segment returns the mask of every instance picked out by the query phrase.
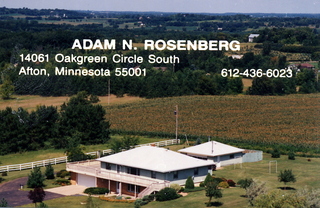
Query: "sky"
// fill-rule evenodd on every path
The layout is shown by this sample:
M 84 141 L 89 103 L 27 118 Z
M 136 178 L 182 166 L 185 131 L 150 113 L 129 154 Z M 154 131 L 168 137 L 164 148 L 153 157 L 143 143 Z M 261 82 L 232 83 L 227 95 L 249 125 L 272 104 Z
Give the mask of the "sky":
M 229 12 L 242 13 L 320 13 L 320 0 L 160 0 L 84 0 L 0 0 L 0 7 L 15 8 L 19 8 L 26 7 L 32 9 L 54 9 L 83 10 L 106 11 L 141 11 L 176 12 L 195 13 L 199 13 L 203 12 L 208 13 L 225 13 Z

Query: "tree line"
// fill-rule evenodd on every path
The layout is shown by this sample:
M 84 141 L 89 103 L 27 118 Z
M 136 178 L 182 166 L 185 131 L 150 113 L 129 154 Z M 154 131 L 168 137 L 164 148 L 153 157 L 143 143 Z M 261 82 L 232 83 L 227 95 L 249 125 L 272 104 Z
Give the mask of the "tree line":
M 2 155 L 14 152 L 20 152 L 52 147 L 62 149 L 67 149 L 74 146 L 74 143 L 87 145 L 92 144 L 101 144 L 106 143 L 109 139 L 109 129 L 110 125 L 108 121 L 105 120 L 106 111 L 101 105 L 97 104 L 98 98 L 85 92 L 80 92 L 75 96 L 71 97 L 69 101 L 61 105 L 60 112 L 56 107 L 50 106 L 38 106 L 36 110 L 29 112 L 22 108 L 15 110 L 9 107 L 0 111 L 0 124 L 1 128 L 0 139 L 1 144 L 0 153 Z

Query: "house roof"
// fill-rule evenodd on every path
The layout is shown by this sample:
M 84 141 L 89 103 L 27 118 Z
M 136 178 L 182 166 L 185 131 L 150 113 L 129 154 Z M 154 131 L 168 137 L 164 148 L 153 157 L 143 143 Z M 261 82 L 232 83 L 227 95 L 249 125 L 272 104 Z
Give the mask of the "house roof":
M 163 173 L 168 172 L 187 169 L 211 165 L 215 164 L 211 161 L 203 160 L 195 158 L 176 152 L 166 149 L 157 147 L 147 146 L 143 146 L 111 155 L 107 156 L 97 159 L 99 161 L 115 164 L 132 167 L 154 171 Z
M 251 34 L 250 33 L 249 38 L 254 38 L 259 36 L 261 34 Z
M 212 157 L 231 154 L 242 152 L 245 150 L 243 149 L 242 149 L 228 145 L 215 141 L 211 141 L 209 142 L 203 143 L 198 145 L 182 149 L 178 150 L 179 152 L 193 155 L 204 156 L 208 156 Z
M 303 68 L 315 68 L 314 65 L 307 63 L 301 63 L 303 64 L 299 64 L 298 67 Z

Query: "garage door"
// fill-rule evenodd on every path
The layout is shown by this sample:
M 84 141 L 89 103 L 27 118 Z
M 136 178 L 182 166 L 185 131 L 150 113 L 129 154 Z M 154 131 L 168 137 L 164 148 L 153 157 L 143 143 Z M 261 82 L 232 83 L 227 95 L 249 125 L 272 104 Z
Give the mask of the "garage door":
M 95 178 L 96 177 L 84 175 L 82 174 L 78 174 L 77 180 L 77 184 L 80 185 L 88 187 L 96 187 Z

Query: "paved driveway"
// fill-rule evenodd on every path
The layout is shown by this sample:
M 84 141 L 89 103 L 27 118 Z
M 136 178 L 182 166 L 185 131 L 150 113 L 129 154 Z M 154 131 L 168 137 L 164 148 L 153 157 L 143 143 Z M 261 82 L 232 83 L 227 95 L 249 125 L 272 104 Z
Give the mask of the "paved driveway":
M 32 202 L 28 197 L 28 191 L 23 191 L 19 190 L 21 184 L 25 185 L 28 179 L 28 177 L 22 177 L 24 178 L 15 179 L 15 180 L 0 184 L 0 200 L 4 197 L 10 207 L 19 206 L 32 203 Z M 48 192 L 45 189 L 46 195 L 44 199 L 45 200 L 53 199 L 55 198 L 64 197 L 64 195 L 50 192 Z
M 83 191 L 88 187 L 77 185 L 67 185 L 69 186 L 64 186 L 48 189 L 44 190 L 47 192 L 54 193 L 66 196 L 81 194 L 83 194 Z

